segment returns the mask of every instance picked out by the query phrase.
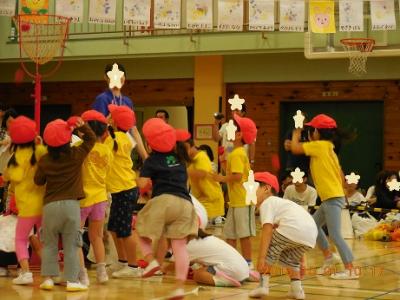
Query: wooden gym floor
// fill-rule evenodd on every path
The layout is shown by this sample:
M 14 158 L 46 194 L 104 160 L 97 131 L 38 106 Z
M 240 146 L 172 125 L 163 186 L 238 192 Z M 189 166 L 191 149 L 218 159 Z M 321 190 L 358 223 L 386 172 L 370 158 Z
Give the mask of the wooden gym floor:
M 328 276 L 317 276 L 314 270 L 322 263 L 322 257 L 321 252 L 315 249 L 307 253 L 307 273 L 303 281 L 307 299 L 315 300 L 342 299 L 400 299 L 400 243 L 390 243 L 366 241 L 356 239 L 347 241 L 353 250 L 355 258 L 355 265 L 359 267 L 360 280 L 342 281 L 331 280 Z M 155 299 L 165 296 L 174 286 L 173 276 L 155 277 L 143 280 L 143 279 L 110 280 L 107 285 L 96 285 L 95 280 L 95 271 L 91 269 L 90 274 L 92 284 L 88 292 L 72 293 L 66 293 L 63 287 L 57 287 L 51 292 L 43 291 L 38 288 L 40 281 L 39 271 L 37 270 L 34 275 L 35 281 L 33 287 L 27 286 L 13 286 L 10 278 L 0 278 L 0 300 L 7 300 L 23 299 L 28 300 L 79 300 L 132 299 L 139 300 L 144 299 L 148 300 Z M 233 300 L 248 299 L 248 292 L 255 287 L 257 283 L 246 283 L 240 288 L 227 288 L 205 287 L 199 290 L 197 295 L 190 295 L 185 299 L 196 299 L 200 300 L 211 299 L 224 299 Z M 286 295 L 289 285 L 288 277 L 280 272 L 278 268 L 273 273 L 270 286 L 270 295 L 265 299 L 286 299 Z M 192 281 L 188 281 L 186 291 L 191 291 L 198 286 Z M 253 240 L 254 257 L 257 258 L 258 237 Z M 215 228 L 214 233 L 219 236 L 221 229 Z

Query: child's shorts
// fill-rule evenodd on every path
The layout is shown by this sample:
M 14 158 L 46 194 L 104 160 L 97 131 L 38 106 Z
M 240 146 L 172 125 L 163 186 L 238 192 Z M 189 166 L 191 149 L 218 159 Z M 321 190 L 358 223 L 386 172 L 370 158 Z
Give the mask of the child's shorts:
M 91 206 L 81 208 L 80 210 L 81 222 L 85 222 L 88 217 L 90 221 L 100 221 L 105 219 L 105 215 L 106 209 L 108 205 L 108 201 L 104 201 L 95 204 Z
M 243 207 L 229 207 L 223 232 L 226 239 L 237 239 L 244 238 L 252 236 L 256 236 L 255 213 L 255 206 L 247 206 Z
M 282 267 L 287 267 L 300 271 L 300 263 L 304 253 L 312 249 L 311 247 L 301 244 L 295 242 L 287 238 L 274 230 L 273 233 L 271 242 L 268 251 L 266 260 L 269 265 L 273 265 L 277 260 Z
M 138 190 L 135 186 L 135 188 L 117 193 L 111 194 L 112 200 L 108 225 L 108 230 L 116 233 L 117 238 L 123 238 L 131 236 L 132 224 L 132 216 L 135 209 L 138 196 Z

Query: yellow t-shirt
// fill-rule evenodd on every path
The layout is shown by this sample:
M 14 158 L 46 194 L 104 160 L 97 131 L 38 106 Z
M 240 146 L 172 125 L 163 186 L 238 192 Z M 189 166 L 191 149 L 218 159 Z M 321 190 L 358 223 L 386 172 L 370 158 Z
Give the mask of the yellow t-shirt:
M 219 216 L 224 216 L 224 199 L 221 187 L 219 183 L 213 180 L 208 176 L 201 179 L 197 179 L 189 178 L 191 189 L 191 193 L 202 203 L 206 210 L 209 218 L 213 218 Z M 203 171 L 208 173 L 212 173 L 212 165 L 210 159 L 204 151 L 199 151 L 193 159 L 192 163 L 189 166 L 188 170 L 196 170 Z
M 246 197 L 246 192 L 242 184 L 247 181 L 250 168 L 250 164 L 244 147 L 238 147 L 233 150 L 228 156 L 227 161 L 227 175 L 238 173 L 242 174 L 242 178 L 240 182 L 232 182 L 227 184 L 230 207 L 245 207 L 246 205 L 245 201 Z
M 80 208 L 88 207 L 93 205 L 107 200 L 107 195 L 106 182 L 107 176 L 110 170 L 113 159 L 113 156 L 109 146 L 102 143 L 96 142 L 95 145 L 90 152 L 83 163 L 82 172 L 83 187 L 85 195 L 84 199 L 80 200 Z M 79 142 L 78 144 L 83 142 Z
M 334 146 L 332 142 L 328 141 L 313 141 L 304 143 L 303 144 L 303 148 L 306 155 L 310 157 L 310 168 L 313 180 L 317 191 L 322 201 L 336 197 L 343 197 L 344 193 L 341 174 L 341 169 L 338 158 L 334 151 Z
M 133 148 L 132 142 L 129 138 L 126 133 L 122 132 L 115 132 L 116 139 L 118 146 L 118 150 L 115 152 L 113 149 L 114 141 L 110 136 L 106 139 L 105 143 L 109 148 L 113 155 L 113 161 L 109 173 L 107 177 L 107 184 L 106 182 L 107 190 L 111 193 L 117 193 L 122 191 L 129 190 L 136 187 L 136 173 L 132 170 L 133 164 L 131 157 L 131 152 Z
M 24 217 L 41 216 L 42 212 L 43 200 L 45 192 L 45 186 L 37 186 L 34 182 L 34 178 L 37 168 L 37 162 L 33 167 L 30 162 L 33 151 L 31 147 L 27 148 L 17 149 L 15 153 L 15 158 L 18 165 L 7 167 L 5 171 L 5 179 L 10 181 L 15 189 L 15 194 L 16 204 L 18 211 L 18 216 Z M 41 157 L 47 153 L 47 148 L 42 145 L 36 145 L 35 155 L 38 163 Z

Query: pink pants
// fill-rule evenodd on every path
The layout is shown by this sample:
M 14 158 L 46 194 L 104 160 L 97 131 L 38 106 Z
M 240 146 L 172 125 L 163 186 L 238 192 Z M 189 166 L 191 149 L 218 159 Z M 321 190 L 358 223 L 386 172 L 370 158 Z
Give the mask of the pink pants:
M 16 252 L 18 261 L 25 259 L 29 259 L 28 245 L 30 233 L 35 224 L 38 231 L 41 227 L 41 223 L 42 217 L 40 216 L 35 217 L 18 217 L 17 220 L 16 230 L 15 243 Z

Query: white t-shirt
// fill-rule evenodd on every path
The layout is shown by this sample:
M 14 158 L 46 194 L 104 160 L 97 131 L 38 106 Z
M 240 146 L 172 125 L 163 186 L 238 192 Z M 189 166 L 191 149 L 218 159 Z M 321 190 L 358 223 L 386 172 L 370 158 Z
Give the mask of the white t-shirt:
M 314 206 L 316 205 L 317 193 L 316 189 L 308 185 L 307 184 L 306 190 L 302 193 L 297 192 L 294 183 L 293 185 L 289 185 L 285 190 L 285 192 L 283 198 L 286 199 L 290 200 L 296 203 L 301 206 L 306 210 L 308 209 L 308 206 Z
M 368 188 L 365 198 L 367 199 L 367 200 L 375 196 L 375 187 L 374 185 Z
M 208 266 L 212 266 L 228 275 L 236 280 L 241 281 L 249 277 L 249 267 L 246 261 L 237 250 L 232 247 L 224 241 L 214 236 L 210 236 L 205 238 L 193 239 L 187 244 L 187 249 L 190 261 L 199 263 Z
M 292 201 L 274 196 L 270 196 L 260 205 L 260 218 L 263 225 L 267 223 L 279 226 L 276 229 L 278 233 L 293 241 L 313 248 L 315 245 L 318 232 L 317 227 L 311 215 L 300 206 Z
M 357 191 L 357 192 L 352 195 L 351 197 L 347 197 L 347 198 L 349 205 L 358 205 L 362 202 L 364 202 L 366 201 L 365 197 L 361 193 Z
M 191 194 L 192 203 L 193 203 L 196 213 L 199 219 L 199 226 L 201 229 L 205 229 L 208 223 L 208 217 L 207 212 L 204 206 Z
M 0 214 L 0 250 L 8 253 L 15 252 L 15 239 L 16 231 L 17 217 L 14 215 L 9 215 L 5 216 Z M 30 236 L 32 233 L 31 231 Z

